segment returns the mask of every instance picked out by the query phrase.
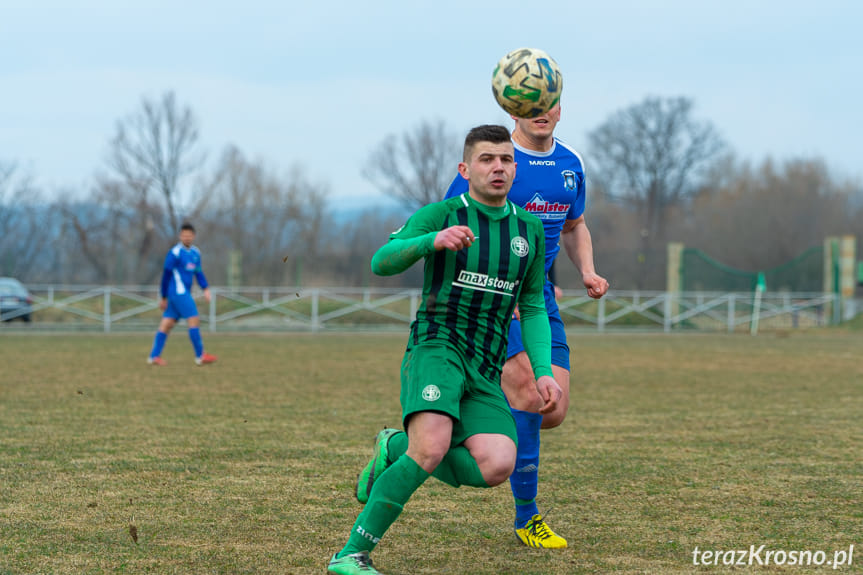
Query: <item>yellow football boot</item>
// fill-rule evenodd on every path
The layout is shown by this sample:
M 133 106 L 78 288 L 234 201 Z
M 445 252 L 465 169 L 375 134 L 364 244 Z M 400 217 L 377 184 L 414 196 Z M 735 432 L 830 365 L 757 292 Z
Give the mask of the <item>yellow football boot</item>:
M 541 515 L 535 514 L 527 523 L 523 528 L 515 529 L 515 533 L 518 539 L 527 546 L 537 548 L 550 548 L 555 549 L 567 547 L 567 541 L 553 532 L 544 521 Z

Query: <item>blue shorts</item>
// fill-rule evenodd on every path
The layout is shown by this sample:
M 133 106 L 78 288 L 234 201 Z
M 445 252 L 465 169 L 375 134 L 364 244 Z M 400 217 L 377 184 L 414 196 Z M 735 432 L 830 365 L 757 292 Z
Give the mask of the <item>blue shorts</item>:
M 183 318 L 189 318 L 198 316 L 198 311 L 193 297 L 189 293 L 181 295 L 175 295 L 168 298 L 168 304 L 163 314 L 163 318 L 170 318 L 176 320 Z
M 546 281 L 544 291 L 551 332 L 552 351 L 551 355 L 552 365 L 558 366 L 570 371 L 570 349 L 567 343 L 564 325 L 554 295 L 554 285 Z M 507 347 L 507 359 L 525 350 L 522 340 L 520 321 L 513 319 L 510 325 Z

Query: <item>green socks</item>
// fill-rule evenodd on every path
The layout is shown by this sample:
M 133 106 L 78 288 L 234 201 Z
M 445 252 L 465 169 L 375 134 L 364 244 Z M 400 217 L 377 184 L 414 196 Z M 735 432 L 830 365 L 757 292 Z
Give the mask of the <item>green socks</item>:
M 380 477 L 373 485 L 368 502 L 354 524 L 347 545 L 337 554 L 339 558 L 354 553 L 373 550 L 385 532 L 398 517 L 409 498 L 428 478 L 429 474 L 407 455 L 401 455 Z
M 459 487 L 463 485 L 482 488 L 488 487 L 476 462 L 466 447 L 460 445 L 449 450 L 437 468 L 433 471 L 432 476 L 454 487 Z M 393 435 L 388 441 L 388 452 L 391 458 L 397 459 L 408 450 L 408 437 L 406 433 L 402 432 Z
M 432 474 L 436 478 L 454 487 L 464 485 L 481 488 L 488 488 L 489 486 L 484 479 L 476 461 L 465 446 L 461 445 L 449 450 Z

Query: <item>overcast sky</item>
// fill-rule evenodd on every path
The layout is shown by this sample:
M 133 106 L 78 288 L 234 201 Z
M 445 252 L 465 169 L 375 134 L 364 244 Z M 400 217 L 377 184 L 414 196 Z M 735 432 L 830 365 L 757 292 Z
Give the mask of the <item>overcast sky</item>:
M 557 60 L 564 75 L 563 118 L 557 134 L 581 151 L 590 174 L 588 134 L 614 112 L 652 96 L 693 98 L 695 119 L 710 120 L 740 157 L 757 163 L 769 156 L 777 160 L 821 156 L 838 177 L 863 177 L 863 77 L 861 73 L 863 2 L 852 0 L 626 0 L 614 1 L 550 0 L 535 2 L 450 0 L 348 1 L 317 0 L 263 1 L 0 0 L 0 163 L 14 162 L 47 192 L 84 189 L 104 163 L 117 121 L 139 110 L 143 97 L 156 99 L 169 90 L 194 111 L 200 123 L 202 145 L 213 161 L 229 143 L 280 173 L 301 165 L 311 181 L 329 185 L 331 197 L 349 203 L 380 196 L 360 174 L 370 152 L 385 136 L 409 131 L 423 120 L 442 119 L 462 136 L 473 125 L 489 122 L 512 124 L 491 98 L 490 74 L 499 57 L 515 47 L 542 47 Z

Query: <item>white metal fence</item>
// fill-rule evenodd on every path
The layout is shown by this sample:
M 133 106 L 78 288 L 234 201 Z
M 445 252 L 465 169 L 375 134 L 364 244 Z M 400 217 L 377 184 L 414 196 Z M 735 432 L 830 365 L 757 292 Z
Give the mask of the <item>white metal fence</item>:
M 831 293 L 765 293 L 757 298 L 751 293 L 611 291 L 599 301 L 587 297 L 582 290 L 564 290 L 559 306 L 568 330 L 726 331 L 730 332 L 802 328 L 840 323 L 854 316 L 858 308 L 854 300 L 842 301 Z M 353 288 L 248 287 L 233 289 L 211 286 L 212 300 L 208 303 L 197 292 L 197 300 L 203 326 L 211 332 L 274 331 L 333 331 L 357 329 L 404 329 L 414 318 L 420 303 L 420 289 Z M 33 301 L 30 323 L 14 321 L 14 314 L 5 314 L 0 329 L 4 332 L 33 331 L 92 331 L 115 332 L 156 330 L 160 315 L 157 286 L 100 286 L 30 285 Z

